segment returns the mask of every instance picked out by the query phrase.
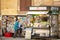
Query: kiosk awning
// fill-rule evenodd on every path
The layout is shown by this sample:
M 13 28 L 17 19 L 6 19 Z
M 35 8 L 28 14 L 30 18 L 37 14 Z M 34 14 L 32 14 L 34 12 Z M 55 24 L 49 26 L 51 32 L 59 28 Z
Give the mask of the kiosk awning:
M 33 11 L 29 11 L 31 12 L 27 12 L 27 14 L 47 14 L 49 12 L 47 11 L 37 11 L 39 12 Z

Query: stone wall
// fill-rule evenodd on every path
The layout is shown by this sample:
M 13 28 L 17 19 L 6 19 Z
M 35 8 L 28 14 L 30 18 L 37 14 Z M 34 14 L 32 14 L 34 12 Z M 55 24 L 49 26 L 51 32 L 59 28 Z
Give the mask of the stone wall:
M 17 0 L 1 0 L 1 14 L 4 15 L 16 15 L 17 13 L 17 8 L 18 8 L 17 4 Z
M 32 6 L 38 6 L 42 5 L 53 6 L 60 6 L 60 0 L 32 0 Z

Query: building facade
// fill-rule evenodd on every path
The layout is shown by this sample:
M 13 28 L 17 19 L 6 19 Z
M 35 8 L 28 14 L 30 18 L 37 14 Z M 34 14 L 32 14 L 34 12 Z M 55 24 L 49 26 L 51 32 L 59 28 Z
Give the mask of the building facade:
M 29 6 L 57 6 L 60 7 L 60 0 L 1 0 L 1 9 L 0 10 L 1 10 L 1 17 L 2 15 L 26 15 L 27 12 L 29 11 Z M 60 14 L 59 14 L 58 21 L 59 21 L 59 32 L 60 32 Z M 60 36 L 60 33 L 59 33 L 59 36 Z M 60 13 L 60 12 L 59 12 Z

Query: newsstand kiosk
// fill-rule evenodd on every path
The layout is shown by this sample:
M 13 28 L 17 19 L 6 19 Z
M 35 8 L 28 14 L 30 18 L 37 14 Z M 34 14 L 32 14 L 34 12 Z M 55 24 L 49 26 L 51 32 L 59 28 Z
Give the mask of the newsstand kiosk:
M 44 38 L 57 37 L 58 33 L 58 20 L 57 22 L 58 18 L 58 14 L 59 8 L 57 7 L 49 7 L 49 10 L 48 7 L 42 6 L 44 7 L 29 7 L 29 12 L 27 12 L 27 23 L 28 21 L 25 34 L 25 39 L 38 38 Z

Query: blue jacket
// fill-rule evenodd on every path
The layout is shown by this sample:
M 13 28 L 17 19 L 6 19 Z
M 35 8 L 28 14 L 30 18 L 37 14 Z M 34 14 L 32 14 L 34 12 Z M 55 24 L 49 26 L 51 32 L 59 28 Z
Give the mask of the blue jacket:
M 17 20 L 14 25 L 14 30 L 17 30 L 19 27 L 19 22 Z

